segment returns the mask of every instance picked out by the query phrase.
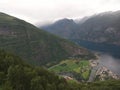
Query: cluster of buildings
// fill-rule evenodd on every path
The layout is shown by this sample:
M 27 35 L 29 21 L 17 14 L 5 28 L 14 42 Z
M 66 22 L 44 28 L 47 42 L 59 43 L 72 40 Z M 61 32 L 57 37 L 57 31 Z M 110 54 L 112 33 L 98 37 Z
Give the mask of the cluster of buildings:
M 104 80 L 108 79 L 112 79 L 119 80 L 120 78 L 120 76 L 118 75 L 117 75 L 110 70 L 106 67 L 102 66 L 104 67 L 101 67 L 97 70 L 96 75 L 96 77 L 103 81 Z

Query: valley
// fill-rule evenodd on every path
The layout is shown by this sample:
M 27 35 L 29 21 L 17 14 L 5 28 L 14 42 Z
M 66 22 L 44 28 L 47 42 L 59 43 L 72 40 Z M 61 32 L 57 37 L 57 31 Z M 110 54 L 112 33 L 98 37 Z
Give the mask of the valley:
M 120 0 L 0 0 L 0 90 L 120 90 Z
M 39 27 L 46 31 L 54 34 L 61 37 L 69 40 L 75 43 L 80 46 L 88 49 L 93 52 L 98 54 L 99 58 L 99 65 L 95 67 L 94 66 L 92 70 L 91 68 L 91 73 L 94 73 L 89 77 L 94 77 L 89 79 L 91 80 L 89 81 L 95 81 L 92 79 L 95 78 L 95 74 L 99 68 L 101 71 L 106 72 L 108 75 L 109 73 L 108 71 L 111 71 L 113 74 L 112 73 L 112 77 L 114 73 L 116 77 L 117 74 L 119 78 L 120 74 L 120 39 L 119 41 L 120 35 L 120 11 L 118 10 L 119 11 L 115 11 L 105 12 L 101 13 L 86 17 L 85 17 L 82 19 L 77 21 L 73 19 L 64 18 L 57 21 L 53 23 Z M 103 77 L 105 75 L 104 73 Z M 105 69 L 106 71 L 104 71 Z
M 93 51 L 99 55 L 99 60 L 101 64 L 107 67 L 111 70 L 117 74 L 119 74 L 120 76 L 120 69 L 119 71 L 120 67 L 120 46 L 118 46 L 110 44 L 106 44 L 102 43 L 104 44 L 91 42 L 87 41 L 85 41 L 81 40 L 83 41 L 79 40 L 81 41 L 75 40 L 73 41 L 75 42 L 81 46 Z
M 91 71 L 91 67 L 89 61 L 87 60 L 73 59 L 69 59 L 71 60 L 65 60 L 56 65 L 53 66 L 49 68 L 50 71 L 54 71 L 55 72 L 59 75 L 62 76 L 60 75 L 64 76 L 67 76 L 72 78 L 78 81 L 87 81 L 89 77 Z
M 100 69 L 102 67 L 106 67 L 108 70 L 113 71 L 111 72 L 119 76 L 117 77 L 120 77 L 120 46 L 118 46 L 110 44 L 100 43 L 96 43 L 88 41 L 78 40 L 74 40 L 74 42 L 75 42 L 81 46 L 82 46 L 90 50 L 91 50 L 96 53 L 99 57 L 98 62 L 99 60 L 99 66 L 95 67 L 94 68 L 93 72 L 96 73 L 94 72 L 98 70 L 96 69 Z M 94 77 L 94 75 L 91 76 Z
M 79 82 L 87 82 L 100 81 L 109 80 L 113 79 L 118 80 L 120 79 L 119 68 L 120 66 L 119 65 L 120 63 L 115 63 L 117 62 L 113 59 L 110 59 L 113 57 L 108 56 L 104 54 L 104 55 L 100 53 L 99 52 L 98 59 L 94 60 L 88 60 L 72 59 L 64 60 L 60 62 L 60 63 L 53 66 L 48 69 L 49 70 L 54 72 L 59 75 L 63 77 L 67 80 L 71 80 Z

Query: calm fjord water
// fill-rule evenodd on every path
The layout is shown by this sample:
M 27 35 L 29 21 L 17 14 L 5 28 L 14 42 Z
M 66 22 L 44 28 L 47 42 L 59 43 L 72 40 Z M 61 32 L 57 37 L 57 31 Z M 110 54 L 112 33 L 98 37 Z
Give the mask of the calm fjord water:
M 100 59 L 99 57 L 100 61 L 100 63 L 107 67 L 107 68 L 111 70 L 117 74 L 120 75 L 120 46 L 115 45 L 111 44 L 109 44 L 101 43 L 103 44 L 90 42 L 88 41 L 74 40 L 72 40 L 81 46 L 93 51 L 99 52 Z

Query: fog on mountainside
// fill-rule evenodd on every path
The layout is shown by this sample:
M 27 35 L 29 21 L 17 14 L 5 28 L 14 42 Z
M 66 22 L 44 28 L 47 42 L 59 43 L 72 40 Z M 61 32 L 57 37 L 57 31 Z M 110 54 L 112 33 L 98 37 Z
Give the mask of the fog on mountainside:
M 108 43 L 118 45 L 120 45 L 120 39 L 119 41 L 120 35 L 120 11 L 115 11 L 117 12 L 106 12 L 94 15 L 89 17 L 90 18 L 84 18 L 86 19 L 82 18 L 84 19 L 78 22 L 80 23 L 77 23 L 73 24 L 73 20 L 68 20 L 70 19 L 66 20 L 69 22 L 65 22 L 67 21 L 63 19 L 64 20 L 57 21 L 57 22 L 61 22 L 62 21 L 64 25 L 61 25 L 61 23 L 57 23 L 57 25 L 56 25 L 56 21 L 54 24 L 51 24 L 48 26 L 39 27 L 42 28 L 47 31 L 57 35 L 64 38 L 71 39 L 85 40 L 88 41 L 100 43 Z

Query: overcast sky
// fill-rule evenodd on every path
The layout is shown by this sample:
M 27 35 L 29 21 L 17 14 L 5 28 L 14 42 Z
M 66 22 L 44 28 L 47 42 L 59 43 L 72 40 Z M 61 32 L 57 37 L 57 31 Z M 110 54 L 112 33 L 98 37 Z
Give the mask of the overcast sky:
M 108 11 L 113 11 L 120 10 L 120 0 L 0 0 L 0 12 L 3 12 L 17 17 L 25 20 L 29 22 L 34 24 L 39 22 L 42 23 L 50 22 L 58 19 L 65 18 L 81 18 L 85 16 L 94 15 L 92 14 Z

